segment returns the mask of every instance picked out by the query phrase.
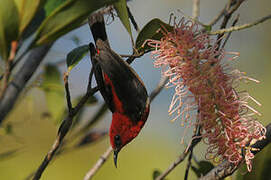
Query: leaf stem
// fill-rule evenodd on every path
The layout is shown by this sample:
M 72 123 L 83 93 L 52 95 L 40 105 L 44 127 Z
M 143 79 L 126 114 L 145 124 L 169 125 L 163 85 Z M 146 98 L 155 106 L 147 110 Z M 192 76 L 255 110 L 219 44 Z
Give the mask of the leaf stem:
M 257 20 L 251 23 L 244 24 L 239 26 L 235 26 L 228 28 L 221 29 L 216 31 L 213 31 L 208 34 L 212 35 L 216 35 L 218 34 L 229 33 L 234 31 L 238 31 L 252 27 L 264 22 L 267 20 L 271 19 L 271 14 L 269 15 L 268 15 Z

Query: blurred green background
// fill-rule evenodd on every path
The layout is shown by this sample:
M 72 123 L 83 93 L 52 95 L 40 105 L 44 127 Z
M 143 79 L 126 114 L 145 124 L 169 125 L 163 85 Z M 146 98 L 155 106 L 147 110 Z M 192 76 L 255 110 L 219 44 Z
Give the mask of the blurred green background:
M 125 180 L 152 179 L 152 172 L 157 169 L 163 171 L 174 161 L 183 150 L 186 145 L 180 143 L 183 132 L 180 122 L 170 123 L 170 118 L 167 113 L 174 89 L 165 89 L 152 103 L 149 119 L 139 136 L 126 147 L 122 151 L 119 155 L 118 168 L 115 168 L 111 157 L 93 179 L 102 180 Z M 12 150 L 17 150 L 13 155 L 6 158 L 0 158 L 0 180 L 12 180 L 23 179 L 38 167 L 54 141 L 58 128 L 55 122 L 50 120 L 42 115 L 47 111 L 47 107 L 44 94 L 37 87 L 21 96 L 21 100 L 5 122 L 5 127 L 10 127 L 11 133 L 7 133 L 5 128 L 0 129 L 0 140 L 1 146 L 0 153 Z M 226 51 L 236 51 L 241 53 L 239 59 L 229 63 L 245 72 L 251 77 L 260 80 L 261 84 L 250 83 L 241 87 L 247 89 L 254 98 L 261 102 L 263 106 L 255 108 L 263 114 L 259 119 L 266 126 L 270 121 L 271 113 L 270 109 L 271 105 L 271 50 L 271 20 L 246 30 L 233 33 L 226 47 Z M 41 179 L 46 180 L 72 180 L 83 179 L 84 176 L 110 144 L 107 136 L 100 141 L 91 145 L 67 152 L 53 160 L 44 173 Z M 157 17 L 167 22 L 172 11 L 178 18 L 183 15 L 175 11 L 179 9 L 188 15 L 192 13 L 192 0 L 132 0 L 128 4 L 141 29 L 151 19 Z M 64 36 L 57 41 L 48 55 L 45 62 L 55 63 L 64 59 L 69 51 L 78 46 L 74 41 L 74 37 L 78 38 L 79 45 L 86 44 L 93 40 L 89 29 L 86 25 Z M 128 33 L 121 24 L 118 17 L 106 27 L 112 49 L 121 54 L 131 54 L 131 45 Z M 250 22 L 271 13 L 271 2 L 267 0 L 255 1 L 251 0 L 245 2 L 236 13 L 240 14 L 239 24 Z M 143 80 L 149 92 L 154 88 L 160 79 L 160 70 L 153 68 L 150 53 L 141 58 L 136 60 L 132 65 Z M 72 96 L 75 97 L 85 92 L 89 72 L 91 66 L 87 56 L 70 74 L 70 85 Z M 226 4 L 226 0 L 205 0 L 201 2 L 199 21 L 207 24 Z M 167 179 L 174 180 L 183 179 L 186 161 L 170 174 Z M 112 114 L 108 112 L 102 121 L 95 125 L 95 130 L 108 130 Z M 197 160 L 204 159 L 205 146 L 201 144 L 194 151 Z M 90 106 L 84 115 L 83 120 L 93 115 L 97 107 Z M 191 136 L 191 132 L 186 135 L 185 143 L 188 143 Z M 195 175 L 191 170 L 189 179 L 196 179 Z M 59 67 L 64 72 L 67 66 L 63 65 Z M 101 96 L 97 95 L 100 100 Z

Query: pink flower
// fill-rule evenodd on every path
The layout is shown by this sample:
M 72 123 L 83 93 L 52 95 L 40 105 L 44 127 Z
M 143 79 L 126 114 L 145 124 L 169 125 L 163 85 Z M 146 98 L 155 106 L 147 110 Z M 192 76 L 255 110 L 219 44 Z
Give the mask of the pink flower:
M 198 25 L 190 21 L 185 21 L 183 17 L 178 25 L 176 23 L 173 31 L 162 30 L 163 36 L 160 41 L 154 40 L 147 40 L 148 45 L 156 49 L 151 53 L 155 60 L 154 67 L 161 68 L 163 76 L 169 77 L 169 82 L 166 87 L 175 87 L 175 93 L 172 98 L 169 108 L 169 115 L 176 114 L 174 120 L 179 119 L 189 127 L 196 124 L 192 119 L 198 118 L 197 122 L 201 127 L 201 135 L 206 143 L 209 144 L 206 155 L 206 159 L 221 160 L 225 159 L 237 165 L 243 158 L 242 154 L 244 151 L 245 160 L 249 171 L 251 171 L 251 161 L 254 157 L 247 145 L 252 141 L 259 140 L 265 138 L 266 128 L 255 120 L 255 115 L 261 114 L 248 105 L 248 100 L 253 100 L 257 105 L 261 105 L 245 91 L 239 91 L 238 84 L 242 81 L 253 81 L 258 83 L 257 80 L 247 77 L 244 73 L 237 70 L 232 70 L 225 58 L 226 53 L 222 49 L 218 49 L 217 43 L 212 41 L 209 36 L 198 29 Z

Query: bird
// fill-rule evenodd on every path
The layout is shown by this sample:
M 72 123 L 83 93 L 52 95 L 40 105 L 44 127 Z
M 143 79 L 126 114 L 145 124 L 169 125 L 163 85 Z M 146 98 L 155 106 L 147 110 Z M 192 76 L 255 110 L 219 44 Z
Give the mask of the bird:
M 100 92 L 105 102 L 112 113 L 112 120 L 109 132 L 110 141 L 114 154 L 114 163 L 117 168 L 117 160 L 119 151 L 135 138 L 139 133 L 143 127 L 148 117 L 150 109 L 150 100 L 145 85 L 138 75 L 127 62 L 122 59 L 119 55 L 112 50 L 106 42 L 100 39 L 97 39 L 96 44 L 96 49 L 93 43 L 89 44 L 91 59 L 93 65 L 95 78 Z

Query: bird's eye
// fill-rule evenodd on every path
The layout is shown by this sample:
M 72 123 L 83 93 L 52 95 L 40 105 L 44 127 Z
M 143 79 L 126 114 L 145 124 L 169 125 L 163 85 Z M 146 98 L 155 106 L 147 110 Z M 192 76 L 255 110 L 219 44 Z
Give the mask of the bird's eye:
M 121 144 L 122 144 L 120 135 L 116 135 L 115 134 L 114 141 L 116 148 L 121 148 Z

